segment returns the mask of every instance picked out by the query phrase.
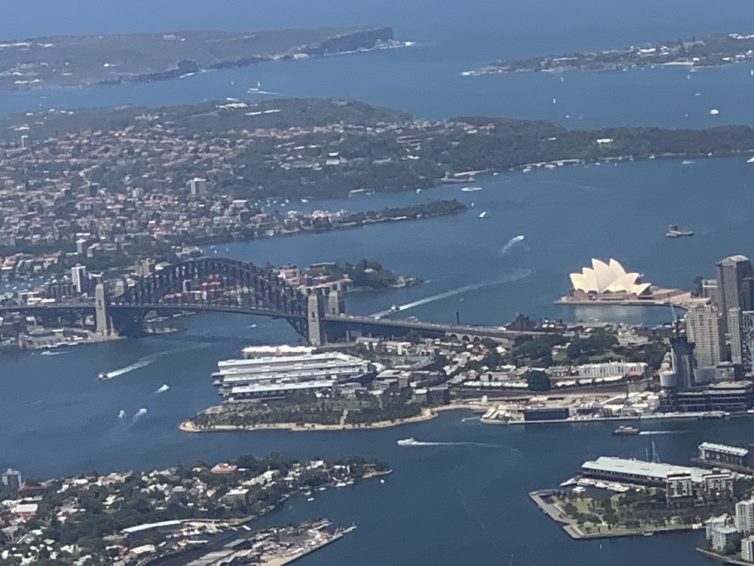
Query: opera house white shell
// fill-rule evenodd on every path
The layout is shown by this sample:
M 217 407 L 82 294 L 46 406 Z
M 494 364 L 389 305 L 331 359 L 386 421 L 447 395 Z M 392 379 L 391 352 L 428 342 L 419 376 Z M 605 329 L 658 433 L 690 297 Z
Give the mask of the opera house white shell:
M 569 274 L 574 291 L 602 294 L 607 293 L 629 294 L 639 296 L 648 291 L 651 285 L 647 283 L 641 283 L 638 273 L 627 273 L 621 264 L 616 259 L 610 259 L 608 264 L 596 258 L 591 260 L 592 268 L 586 267 L 579 273 Z

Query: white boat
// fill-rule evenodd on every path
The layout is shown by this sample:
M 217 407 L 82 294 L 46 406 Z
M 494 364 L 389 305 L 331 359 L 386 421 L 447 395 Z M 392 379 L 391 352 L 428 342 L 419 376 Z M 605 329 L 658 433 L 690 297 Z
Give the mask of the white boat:
M 474 192 L 483 190 L 483 187 L 474 186 L 472 187 L 465 187 L 461 188 L 461 191 L 464 192 Z
M 410 437 L 405 439 L 400 439 L 397 441 L 397 445 L 400 446 L 414 446 L 418 444 L 418 442 L 414 437 Z
M 100 372 L 98 375 L 98 379 L 101 380 L 107 380 L 111 379 L 112 376 L 108 373 L 110 372 Z
M 683 160 L 682 163 L 682 165 L 690 165 L 696 163 L 692 160 Z
M 480 213 L 479 216 L 480 219 L 484 219 L 488 217 L 489 215 L 490 214 L 486 211 L 484 211 Z
M 709 112 L 709 115 L 714 116 L 719 115 L 720 113 L 719 109 L 715 108 L 711 108 Z
M 752 157 L 745 162 L 749 164 L 754 164 L 754 157 Z

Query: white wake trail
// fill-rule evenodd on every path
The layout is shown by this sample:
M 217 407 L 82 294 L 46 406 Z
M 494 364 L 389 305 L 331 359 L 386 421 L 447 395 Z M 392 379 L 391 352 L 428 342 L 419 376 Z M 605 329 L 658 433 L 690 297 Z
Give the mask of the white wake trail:
M 530 269 L 516 269 L 511 275 L 497 280 L 486 282 L 468 285 L 427 297 L 412 302 L 397 306 L 397 311 L 401 312 L 441 300 L 472 291 L 520 280 L 525 278 L 532 274 Z M 373 317 L 380 318 L 395 311 L 393 310 L 380 311 L 371 315 Z

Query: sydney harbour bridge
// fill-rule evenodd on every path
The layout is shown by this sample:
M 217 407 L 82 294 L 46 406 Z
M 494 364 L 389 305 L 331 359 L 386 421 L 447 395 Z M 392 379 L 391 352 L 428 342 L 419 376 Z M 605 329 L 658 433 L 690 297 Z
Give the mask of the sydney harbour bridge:
M 14 312 L 52 315 L 72 312 L 94 316 L 98 333 L 105 335 L 115 333 L 127 335 L 140 333 L 148 312 L 214 312 L 251 315 L 286 320 L 302 338 L 314 345 L 345 339 L 353 335 L 404 336 L 412 331 L 424 337 L 441 337 L 471 341 L 489 338 L 499 341 L 509 341 L 526 332 L 509 330 L 505 328 L 440 324 L 391 318 L 346 315 L 342 295 L 336 291 L 304 293 L 281 278 L 273 268 L 230 259 L 205 257 L 172 264 L 142 278 L 119 294 L 109 295 L 102 283 L 97 284 L 93 299 L 81 298 L 70 301 L 29 305 L 15 304 L 0 304 L 0 314 Z

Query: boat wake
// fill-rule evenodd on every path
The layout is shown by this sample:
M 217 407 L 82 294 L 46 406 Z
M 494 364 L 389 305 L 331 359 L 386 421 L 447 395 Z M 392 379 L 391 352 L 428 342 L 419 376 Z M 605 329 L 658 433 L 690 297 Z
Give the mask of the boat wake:
M 683 434 L 689 432 L 685 430 L 669 430 L 667 431 L 640 431 L 638 435 L 645 436 L 666 435 L 670 435 Z
M 140 408 L 134 415 L 131 420 L 130 425 L 133 425 L 137 423 L 139 419 L 148 413 L 147 409 L 145 408 Z
M 514 247 L 520 242 L 524 241 L 525 237 L 524 235 L 517 235 L 509 240 L 503 247 L 500 252 L 498 257 L 503 257 Z
M 502 448 L 502 446 L 496 444 L 475 442 L 463 441 L 454 442 L 432 441 L 419 441 L 413 438 L 409 438 L 397 441 L 398 446 L 403 447 L 437 447 L 441 446 L 458 447 L 469 446 L 485 448 Z
M 421 299 L 395 307 L 389 310 L 378 312 L 371 315 L 372 317 L 379 318 L 383 317 L 393 312 L 398 312 L 411 309 L 455 296 L 472 291 L 507 283 L 518 281 L 531 275 L 532 271 L 529 269 L 515 269 L 509 276 L 499 279 L 493 281 L 468 285 Z
M 132 364 L 121 368 L 105 372 L 103 372 L 103 379 L 109 380 L 132 372 L 146 367 L 161 358 L 170 355 L 209 346 L 209 344 L 204 344 L 204 345 L 179 348 L 158 352 L 145 356 L 141 358 Z

